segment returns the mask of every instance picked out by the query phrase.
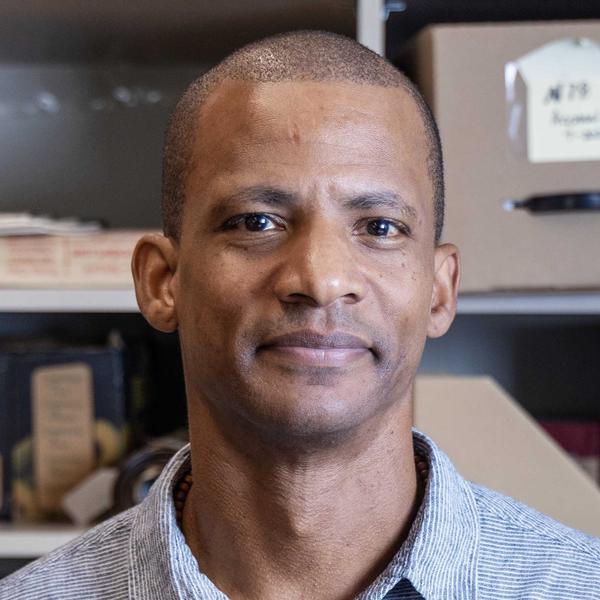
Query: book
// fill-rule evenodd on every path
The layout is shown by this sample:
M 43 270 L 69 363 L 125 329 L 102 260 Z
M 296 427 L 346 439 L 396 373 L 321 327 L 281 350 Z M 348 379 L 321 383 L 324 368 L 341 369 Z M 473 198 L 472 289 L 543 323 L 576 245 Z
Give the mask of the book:
M 540 425 L 571 457 L 593 480 L 600 485 L 600 421 L 592 420 L 581 421 L 577 420 L 540 420 Z

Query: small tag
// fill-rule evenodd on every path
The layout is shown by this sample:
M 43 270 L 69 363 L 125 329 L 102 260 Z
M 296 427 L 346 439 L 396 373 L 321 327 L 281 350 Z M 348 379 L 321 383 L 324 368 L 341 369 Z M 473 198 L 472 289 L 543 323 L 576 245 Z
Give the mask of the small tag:
M 600 159 L 600 77 L 586 77 L 578 79 L 571 78 L 538 80 L 529 86 L 528 101 L 528 155 L 531 162 L 579 161 Z
M 543 46 L 512 63 L 512 69 L 521 76 L 526 88 L 527 154 L 529 161 L 533 163 L 600 160 L 600 46 L 588 39 L 566 38 Z
M 94 463 L 93 426 L 93 400 L 92 371 L 89 365 L 83 363 L 38 367 L 32 374 L 32 401 L 36 495 L 36 503 L 43 511 L 54 511 L 59 509 L 61 500 L 65 493 L 81 480 L 93 469 Z

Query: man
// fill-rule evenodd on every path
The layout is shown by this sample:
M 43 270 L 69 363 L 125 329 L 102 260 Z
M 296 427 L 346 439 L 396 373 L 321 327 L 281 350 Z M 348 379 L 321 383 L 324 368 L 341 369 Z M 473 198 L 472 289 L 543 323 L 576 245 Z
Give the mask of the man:
M 138 245 L 132 262 L 138 302 L 147 320 L 160 331 L 179 331 L 188 400 L 191 444 L 175 456 L 141 505 L 121 514 L 7 579 L 0 589 L 0 598 L 274 599 L 600 598 L 600 543 L 503 496 L 463 480 L 431 439 L 412 429 L 412 387 L 426 338 L 444 335 L 454 318 L 459 271 L 458 249 L 440 242 L 443 213 L 441 149 L 435 125 L 420 95 L 389 63 L 349 39 L 320 32 L 298 32 L 267 39 L 238 51 L 192 85 L 177 106 L 167 132 L 164 154 L 163 216 L 165 236 L 145 236 Z

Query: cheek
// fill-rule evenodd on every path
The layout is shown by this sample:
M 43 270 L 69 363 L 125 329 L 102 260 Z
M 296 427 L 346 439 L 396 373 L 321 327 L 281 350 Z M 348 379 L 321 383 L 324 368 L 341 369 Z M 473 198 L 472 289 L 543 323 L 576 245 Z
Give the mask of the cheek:
M 387 328 L 387 335 L 391 345 L 397 348 L 397 354 L 406 358 L 415 351 L 420 352 L 421 340 L 424 345 L 429 318 L 429 312 L 432 284 L 432 273 L 423 264 L 417 261 L 411 261 L 409 256 L 397 263 L 379 271 L 374 279 L 374 285 L 376 290 L 374 295 L 380 299 L 379 309 Z
M 242 291 L 240 283 L 220 259 L 207 260 L 208 256 L 195 260 L 187 260 L 180 266 L 177 305 L 180 335 L 190 341 L 206 347 L 221 342 L 239 311 Z
M 414 319 L 420 313 L 428 314 L 433 278 L 432 268 L 428 260 L 407 251 L 402 257 L 395 257 L 387 264 L 380 264 L 373 279 L 378 295 L 385 304 L 382 308 L 395 314 L 411 315 Z
M 186 305 L 198 308 L 211 308 L 226 307 L 230 300 L 235 300 L 239 270 L 232 269 L 225 259 L 218 254 L 199 253 L 195 255 L 189 255 L 188 259 L 182 262 L 179 269 L 180 281 L 179 289 L 185 294 L 183 300 Z
M 180 336 L 205 352 L 222 353 L 234 350 L 227 345 L 236 343 L 236 338 L 244 332 L 244 321 L 251 317 L 251 313 L 258 302 L 262 279 L 258 269 L 242 256 L 233 257 L 222 251 L 193 256 L 181 264 L 179 272 L 180 281 L 179 286 L 178 309 Z

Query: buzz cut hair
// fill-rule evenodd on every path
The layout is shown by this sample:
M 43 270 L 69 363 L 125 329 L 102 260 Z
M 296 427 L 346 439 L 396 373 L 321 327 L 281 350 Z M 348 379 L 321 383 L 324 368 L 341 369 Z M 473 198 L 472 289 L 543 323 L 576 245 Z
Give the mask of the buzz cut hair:
M 422 119 L 429 150 L 427 165 L 433 188 L 434 226 L 435 245 L 440 242 L 444 218 L 444 187 L 442 147 L 439 132 L 433 115 L 422 95 L 410 79 L 388 61 L 351 38 L 325 31 L 295 31 L 271 36 L 243 46 L 192 82 L 177 103 L 169 119 L 165 134 L 162 164 L 162 198 L 161 205 L 164 235 L 179 241 L 185 198 L 186 182 L 193 168 L 193 148 L 200 134 L 198 112 L 208 97 L 224 80 L 258 82 L 307 81 L 334 82 L 347 82 L 368 85 L 403 88 L 414 101 Z

